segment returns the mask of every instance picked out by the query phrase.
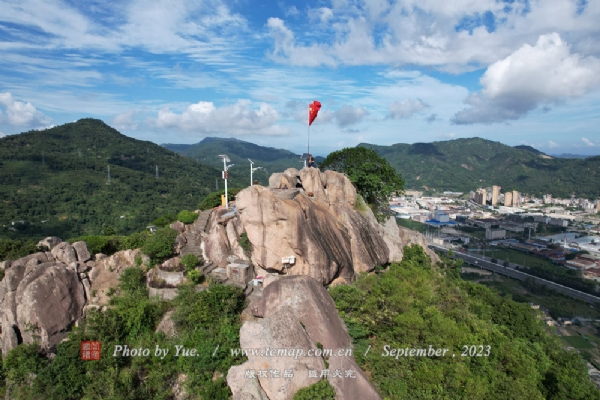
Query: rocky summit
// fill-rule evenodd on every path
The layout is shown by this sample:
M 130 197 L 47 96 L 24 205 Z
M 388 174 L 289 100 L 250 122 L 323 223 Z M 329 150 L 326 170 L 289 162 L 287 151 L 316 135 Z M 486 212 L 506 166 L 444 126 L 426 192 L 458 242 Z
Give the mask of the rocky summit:
M 333 171 L 322 172 L 314 168 L 305 168 L 299 171 L 291 167 L 284 172 L 273 174 L 269 180 L 269 187 L 255 185 L 247 188 L 238 193 L 233 210 L 218 209 L 213 214 L 208 226 L 205 241 L 205 249 L 207 258 L 224 268 L 228 263 L 227 255 L 233 254 L 242 259 L 251 259 L 259 275 L 270 272 L 291 275 L 307 275 L 324 284 L 330 284 L 335 278 L 352 279 L 357 273 L 370 271 L 379 265 L 402 260 L 402 247 L 409 242 L 416 242 L 426 248 L 425 240 L 415 238 L 420 234 L 410 231 L 413 239 L 391 219 L 384 225 L 379 225 L 370 209 L 357 207 L 357 192 L 346 175 Z M 238 240 L 244 231 L 251 245 L 251 250 L 245 253 Z M 283 263 L 282 259 L 293 257 L 293 263 Z M 430 256 L 437 260 L 437 256 L 431 252 Z

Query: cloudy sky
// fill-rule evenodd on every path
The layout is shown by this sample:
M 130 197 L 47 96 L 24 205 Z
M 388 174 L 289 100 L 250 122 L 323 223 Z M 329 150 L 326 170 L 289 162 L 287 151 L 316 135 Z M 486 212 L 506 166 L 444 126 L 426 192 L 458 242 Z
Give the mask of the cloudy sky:
M 324 105 L 311 130 L 311 150 L 322 156 L 333 150 L 363 142 L 382 144 L 425 142 L 477 136 L 511 145 L 528 144 L 548 153 L 600 154 L 600 0 L 389 0 L 255 1 L 135 0 L 110 3 L 104 1 L 2 0 L 0 16 L 0 136 L 62 124 L 86 117 L 100 118 L 128 136 L 160 143 L 195 143 L 207 136 L 232 137 L 302 153 L 307 145 L 307 104 L 317 99 Z

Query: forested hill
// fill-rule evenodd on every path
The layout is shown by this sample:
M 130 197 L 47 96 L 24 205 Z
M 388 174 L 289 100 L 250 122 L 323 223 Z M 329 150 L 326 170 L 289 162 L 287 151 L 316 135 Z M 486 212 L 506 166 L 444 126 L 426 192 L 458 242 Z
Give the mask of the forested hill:
M 371 148 L 386 159 L 405 179 L 407 188 L 416 190 L 459 191 L 467 192 L 482 187 L 501 185 L 503 191 L 514 190 L 539 195 L 550 193 L 556 197 L 568 197 L 574 194 L 580 197 L 595 198 L 600 195 L 600 156 L 578 159 L 553 158 L 528 146 L 511 147 L 501 143 L 478 138 L 470 138 L 428 143 L 396 144 L 389 146 L 381 146 L 363 143 L 359 145 Z
M 42 131 L 32 131 L 0 139 L 0 236 L 33 238 L 54 235 L 66 238 L 88 233 L 98 234 L 103 228 L 111 227 L 121 234 L 144 229 L 148 222 L 166 213 L 175 213 L 184 209 L 195 210 L 200 200 L 215 188 L 215 179 L 221 176 L 220 170 L 196 162 L 150 142 L 137 140 L 123 135 L 99 120 L 84 119 Z M 109 186 L 107 169 L 110 165 L 111 182 Z M 26 224 L 17 222 L 12 230 L 12 221 L 22 221 Z M 158 165 L 158 180 L 156 176 L 156 165 Z
M 222 169 L 223 163 L 216 155 L 227 154 L 234 166 L 230 171 L 230 177 L 249 180 L 250 158 L 254 163 L 254 167 L 262 167 L 266 169 L 257 170 L 254 174 L 261 184 L 268 184 L 268 178 L 272 173 L 281 172 L 290 167 L 299 169 L 304 167 L 299 155 L 287 150 L 266 147 L 233 138 L 223 138 L 207 137 L 200 142 L 192 145 L 172 144 L 162 144 L 166 148 L 178 152 L 202 163 Z M 323 157 L 315 157 L 317 163 L 322 161 Z

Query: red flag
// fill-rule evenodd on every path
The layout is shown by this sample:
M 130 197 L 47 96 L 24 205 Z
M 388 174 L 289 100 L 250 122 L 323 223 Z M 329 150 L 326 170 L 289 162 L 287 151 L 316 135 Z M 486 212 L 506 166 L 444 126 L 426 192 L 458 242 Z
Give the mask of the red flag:
M 315 100 L 312 104 L 309 104 L 309 126 L 311 125 L 316 118 L 319 111 L 321 107 L 321 103 L 320 102 Z

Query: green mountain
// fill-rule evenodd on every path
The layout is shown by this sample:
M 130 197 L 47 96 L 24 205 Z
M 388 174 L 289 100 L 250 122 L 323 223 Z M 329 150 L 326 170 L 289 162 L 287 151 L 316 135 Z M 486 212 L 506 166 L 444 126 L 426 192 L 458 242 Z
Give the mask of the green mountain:
M 554 158 L 527 146 L 510 147 L 501 143 L 478 138 L 470 138 L 428 143 L 396 144 L 389 146 L 381 146 L 363 143 L 358 145 L 371 148 L 384 158 L 402 175 L 406 182 L 406 188 L 429 191 L 445 191 L 450 190 L 467 192 L 478 188 L 499 185 L 504 190 L 517 190 L 521 192 L 538 195 L 549 193 L 556 197 L 568 197 L 574 194 L 580 197 L 593 198 L 600 196 L 600 156 L 577 159 Z
M 176 213 L 184 209 L 195 210 L 200 200 L 215 188 L 215 179 L 220 179 L 220 170 L 196 162 L 148 141 L 142 141 L 126 137 L 99 120 L 83 119 L 78 121 L 42 131 L 32 131 L 0 138 L 0 236 L 16 238 L 32 238 L 54 235 L 64 238 L 87 234 L 95 234 L 110 226 L 121 235 L 144 229 L 150 221 L 166 213 Z M 232 180 L 232 186 L 241 185 L 241 181 Z M 108 184 L 108 167 L 112 181 Z M 158 179 L 155 171 L 158 164 Z
M 231 169 L 229 175 L 233 178 L 241 179 L 250 183 L 250 165 L 248 158 L 254 162 L 254 167 L 261 167 L 265 168 L 255 171 L 253 177 L 258 180 L 260 184 L 266 185 L 271 174 L 277 172 L 282 172 L 286 169 L 291 167 L 299 169 L 303 166 L 299 155 L 287 150 L 265 147 L 233 138 L 223 138 L 207 137 L 200 142 L 192 145 L 172 144 L 161 144 L 166 148 L 184 155 L 207 165 L 213 166 L 221 170 L 223 169 L 223 163 L 217 155 L 226 154 L 234 165 Z M 317 163 L 322 161 L 324 157 L 314 157 Z

